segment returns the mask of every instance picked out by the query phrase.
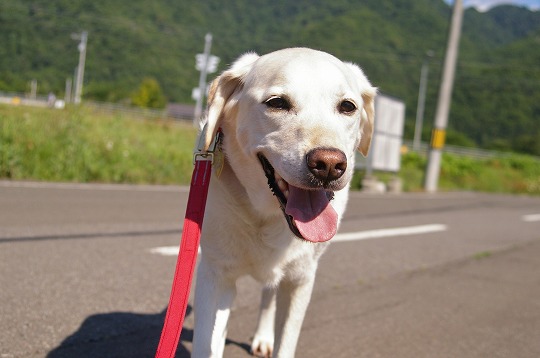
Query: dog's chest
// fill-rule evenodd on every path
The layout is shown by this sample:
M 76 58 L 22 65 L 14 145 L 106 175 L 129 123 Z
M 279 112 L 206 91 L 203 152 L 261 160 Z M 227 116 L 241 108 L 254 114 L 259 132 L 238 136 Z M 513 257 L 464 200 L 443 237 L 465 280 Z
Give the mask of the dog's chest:
M 301 267 L 306 267 L 316 262 L 326 245 L 308 243 L 296 238 L 290 230 L 286 221 L 277 205 L 277 201 L 266 187 L 259 188 L 262 192 L 269 196 L 275 205 L 275 209 L 266 211 L 264 216 L 255 208 L 252 201 L 243 191 L 229 167 L 226 166 L 222 177 L 211 185 L 204 224 L 202 241 L 203 253 L 216 269 L 224 275 L 233 280 L 245 275 L 250 275 L 260 282 L 270 285 L 276 285 L 284 278 L 295 278 L 302 275 L 304 271 Z
M 309 266 L 316 261 L 318 257 L 314 246 L 301 241 L 288 232 L 286 232 L 281 235 L 261 236 L 257 240 L 253 240 L 243 253 L 244 257 L 249 258 L 249 265 L 245 267 L 246 271 L 245 274 L 249 274 L 257 280 L 267 285 L 275 286 L 284 278 L 298 280 L 304 273 L 303 267 Z
M 203 231 L 203 254 L 210 260 L 217 271 L 233 280 L 245 275 L 249 275 L 264 284 L 274 286 L 278 284 L 284 277 L 294 279 L 303 274 L 302 266 L 309 265 L 318 259 L 319 253 L 327 245 L 316 245 L 304 242 L 297 238 L 290 232 L 286 223 L 283 218 L 279 216 L 273 219 L 255 222 L 246 221 L 250 216 L 244 216 L 243 220 L 226 223 L 221 217 L 221 225 L 213 225 L 209 223 L 217 224 L 217 220 L 208 219 L 208 224 Z

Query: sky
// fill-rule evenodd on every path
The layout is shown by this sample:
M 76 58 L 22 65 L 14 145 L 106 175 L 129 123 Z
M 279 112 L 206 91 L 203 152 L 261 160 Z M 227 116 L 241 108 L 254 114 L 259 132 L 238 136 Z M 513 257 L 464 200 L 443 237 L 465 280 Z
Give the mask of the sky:
M 524 6 L 536 11 L 540 10 L 540 0 L 464 0 L 465 7 L 475 7 L 479 11 L 486 11 L 495 6 L 505 4 L 511 4 L 519 6 Z M 453 3 L 453 0 L 444 0 L 448 3 Z

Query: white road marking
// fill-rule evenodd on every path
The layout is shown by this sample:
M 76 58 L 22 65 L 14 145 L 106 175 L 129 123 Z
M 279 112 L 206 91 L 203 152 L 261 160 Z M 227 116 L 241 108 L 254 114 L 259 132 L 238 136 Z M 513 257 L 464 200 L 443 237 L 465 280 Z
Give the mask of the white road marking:
M 448 229 L 447 225 L 439 224 L 429 224 L 431 225 L 426 225 L 403 227 L 355 232 L 338 234 L 330 241 L 335 242 L 342 242 L 375 239 L 387 237 L 405 236 L 410 235 L 424 234 L 445 231 Z M 154 254 L 158 254 L 164 256 L 177 256 L 179 251 L 179 246 L 166 246 L 162 247 L 156 247 L 151 249 L 150 252 Z
M 388 237 L 401 236 L 439 232 L 447 230 L 447 226 L 442 224 L 431 224 L 429 225 L 425 225 L 393 228 L 363 231 L 357 232 L 337 234 L 331 241 L 338 242 L 353 241 L 370 239 L 374 239 Z
M 158 254 L 164 256 L 177 256 L 179 252 L 179 246 L 165 246 L 161 247 L 156 247 L 151 249 L 150 252 L 154 254 Z
M 133 191 L 156 192 L 189 192 L 189 187 L 184 186 L 168 185 L 121 184 L 86 183 L 70 183 L 44 182 L 22 181 L 18 181 L 0 180 L 0 187 L 17 188 L 49 189 L 68 190 L 82 190 L 117 191 Z
M 522 221 L 527 222 L 536 222 L 540 221 L 540 214 L 529 214 L 531 215 L 526 215 L 522 216 Z

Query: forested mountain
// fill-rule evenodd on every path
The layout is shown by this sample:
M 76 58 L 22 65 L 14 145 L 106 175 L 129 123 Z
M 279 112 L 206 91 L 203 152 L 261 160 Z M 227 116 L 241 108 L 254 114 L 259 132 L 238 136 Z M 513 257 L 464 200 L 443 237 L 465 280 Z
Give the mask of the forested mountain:
M 273 1 L 253 0 L 153 0 L 80 0 L 3 0 L 0 4 L 0 91 L 28 91 L 29 80 L 37 79 L 39 93 L 54 92 L 62 96 L 66 78 L 72 76 L 78 61 L 77 42 L 69 37 L 84 30 L 89 32 L 84 98 L 118 102 L 128 97 L 148 77 L 156 78 L 170 101 L 190 103 L 191 89 L 197 86 L 198 74 L 194 66 L 194 54 L 202 52 L 205 33 L 211 32 L 214 38 L 212 53 L 221 58 L 220 71 L 241 53 L 253 50 L 262 54 L 282 47 L 307 46 L 324 50 L 361 65 L 371 80 L 382 92 L 405 100 L 407 107 L 406 137 L 412 137 L 421 64 L 428 50 L 432 50 L 425 118 L 426 140 L 433 120 L 451 10 L 443 0 L 277 0 Z M 540 155 L 540 13 L 513 6 L 499 6 L 483 14 L 469 8 L 465 14 L 456 81 L 449 123 L 449 140 L 457 143 L 504 149 L 512 148 Z

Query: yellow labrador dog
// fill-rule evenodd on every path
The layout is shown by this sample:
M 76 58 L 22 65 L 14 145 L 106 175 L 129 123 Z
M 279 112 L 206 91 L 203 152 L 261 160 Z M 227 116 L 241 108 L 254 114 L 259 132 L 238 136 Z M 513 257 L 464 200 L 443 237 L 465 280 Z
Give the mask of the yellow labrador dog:
M 223 134 L 221 148 L 225 156 L 219 174 L 215 172 L 211 181 L 201 241 L 201 254 L 195 293 L 195 324 L 192 357 L 222 357 L 226 335 L 226 327 L 239 276 L 250 275 L 264 284 L 259 320 L 252 344 L 252 353 L 258 356 L 293 357 L 304 317 L 311 295 L 319 258 L 336 232 L 347 203 L 349 183 L 353 174 L 356 150 L 367 156 L 373 130 L 375 90 L 358 66 L 343 62 L 326 53 L 304 48 L 290 48 L 261 56 L 251 53 L 242 56 L 211 84 L 208 112 L 201 138 L 203 152 L 209 148 L 219 128 Z

